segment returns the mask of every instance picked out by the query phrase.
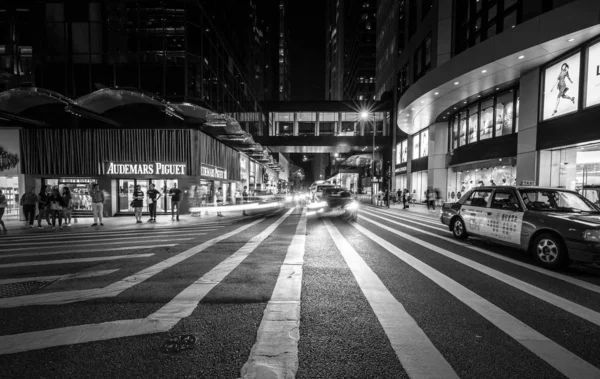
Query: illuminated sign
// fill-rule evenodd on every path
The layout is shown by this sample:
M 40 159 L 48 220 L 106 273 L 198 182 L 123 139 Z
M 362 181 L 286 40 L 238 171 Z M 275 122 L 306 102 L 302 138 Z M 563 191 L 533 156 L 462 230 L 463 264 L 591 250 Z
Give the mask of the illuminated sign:
M 159 162 L 149 163 L 123 163 L 105 162 L 105 175 L 116 176 L 136 175 L 137 176 L 142 175 L 181 176 L 187 174 L 187 165 L 184 163 L 163 163 Z
M 407 171 L 407 166 L 401 166 L 403 167 L 398 167 L 395 169 L 395 173 L 397 174 L 406 173 Z
M 543 108 L 542 113 L 542 119 L 545 120 L 577 111 L 579 102 L 578 97 L 580 81 L 580 59 L 581 53 L 577 53 L 559 61 L 545 69 L 544 74 Z
M 587 57 L 587 66 L 586 89 L 586 97 L 585 106 L 587 107 L 600 104 L 600 43 L 597 43 L 589 47 Z
M 227 179 L 227 171 L 223 169 L 206 166 L 202 165 L 204 166 L 201 166 L 201 175 L 204 176 L 219 179 Z

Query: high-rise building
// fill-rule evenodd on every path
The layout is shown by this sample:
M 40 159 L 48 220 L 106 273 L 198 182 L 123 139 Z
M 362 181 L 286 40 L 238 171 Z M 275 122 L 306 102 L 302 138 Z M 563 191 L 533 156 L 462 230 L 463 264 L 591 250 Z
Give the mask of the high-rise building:
M 596 166 L 600 159 L 600 135 L 595 120 L 600 117 L 600 97 L 596 96 L 600 76 L 596 75 L 600 53 L 600 3 L 595 0 L 557 0 L 539 1 L 517 0 L 492 1 L 434 0 L 382 0 L 379 16 L 377 85 L 379 94 L 389 90 L 391 81 L 395 81 L 395 111 L 398 130 L 394 156 L 395 188 L 408 188 L 416 202 L 424 201 L 426 190 L 434 188 L 443 201 L 457 201 L 468 190 L 479 185 L 525 185 L 560 186 L 579 191 L 597 203 L 600 180 Z
M 273 5 L 265 6 L 267 5 L 259 6 L 259 13 L 266 23 L 266 49 L 269 60 L 265 66 L 266 79 L 268 88 L 264 101 L 289 101 L 291 97 L 290 62 L 289 44 L 290 46 L 288 23 L 287 25 L 288 9 L 287 0 L 279 0 L 278 8 Z
M 326 14 L 327 19 L 326 52 L 326 100 L 353 100 L 364 101 L 377 99 L 375 91 L 376 75 L 376 31 L 377 17 L 376 12 L 377 6 L 375 0 L 328 0 Z

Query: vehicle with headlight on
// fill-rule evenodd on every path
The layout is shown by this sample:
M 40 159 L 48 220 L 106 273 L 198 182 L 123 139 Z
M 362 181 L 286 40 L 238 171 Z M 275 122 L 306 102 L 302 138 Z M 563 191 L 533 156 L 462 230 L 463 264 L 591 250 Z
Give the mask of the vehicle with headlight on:
M 576 192 L 563 189 L 525 186 L 501 186 L 499 187 L 480 187 L 469 190 L 457 203 L 447 203 L 443 205 L 440 218 L 457 239 L 465 239 L 469 236 L 474 236 L 523 250 L 529 252 L 540 266 L 553 269 L 566 265 L 573 261 L 600 263 L 600 209 L 587 199 Z
M 348 189 L 339 187 L 324 188 L 320 200 L 307 204 L 307 215 L 315 215 L 318 217 L 342 217 L 345 219 L 355 221 L 358 219 L 358 203 L 354 198 Z

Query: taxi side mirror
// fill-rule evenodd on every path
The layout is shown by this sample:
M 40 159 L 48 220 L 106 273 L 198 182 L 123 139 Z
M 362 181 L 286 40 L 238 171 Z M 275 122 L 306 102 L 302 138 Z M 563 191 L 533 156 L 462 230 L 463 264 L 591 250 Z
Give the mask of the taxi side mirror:
M 505 204 L 503 208 L 507 210 L 514 211 L 512 212 L 520 211 L 520 207 L 516 204 L 510 203 L 506 204 Z

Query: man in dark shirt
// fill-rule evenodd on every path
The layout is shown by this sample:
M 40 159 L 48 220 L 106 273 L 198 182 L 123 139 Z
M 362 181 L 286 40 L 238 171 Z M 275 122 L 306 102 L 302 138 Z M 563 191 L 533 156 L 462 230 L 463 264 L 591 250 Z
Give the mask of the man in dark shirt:
M 150 220 L 149 218 L 148 222 L 156 222 L 156 214 L 157 202 L 159 198 L 160 200 L 161 195 L 159 191 L 155 189 L 155 184 L 151 182 L 150 187 L 151 188 L 147 191 L 148 201 L 148 205 L 150 216 Z
M 49 195 L 47 193 L 47 186 L 43 185 L 40 192 L 38 196 L 38 208 L 39 212 L 38 217 L 38 228 L 43 229 L 41 222 L 45 216 L 48 226 L 52 225 L 50 224 L 49 215 L 48 202 Z
M 175 214 L 176 216 L 177 221 L 179 221 L 179 216 L 180 212 L 179 205 L 180 207 L 181 195 L 182 191 L 178 188 L 177 187 L 177 183 L 174 183 L 174 187 L 169 190 L 169 196 L 171 196 L 171 206 L 172 220 L 175 220 Z M 176 214 L 175 212 L 175 208 L 177 209 Z
M 25 194 L 21 198 L 20 203 L 23 207 L 23 212 L 25 216 L 28 221 L 30 229 L 34 227 L 35 207 L 38 202 L 38 196 L 34 192 L 34 188 L 29 188 Z

